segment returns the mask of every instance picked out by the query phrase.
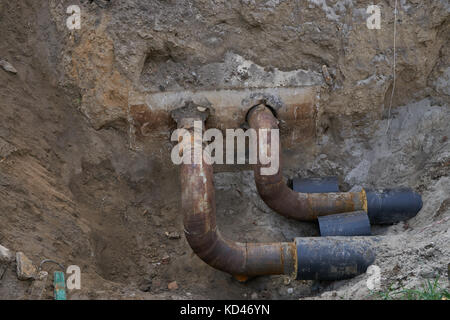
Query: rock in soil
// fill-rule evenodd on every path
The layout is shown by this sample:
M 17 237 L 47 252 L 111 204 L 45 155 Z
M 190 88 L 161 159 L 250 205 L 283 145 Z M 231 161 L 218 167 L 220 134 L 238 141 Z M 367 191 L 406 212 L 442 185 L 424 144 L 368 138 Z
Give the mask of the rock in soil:
M 33 278 L 36 277 L 37 273 L 37 269 L 33 264 L 25 255 L 23 252 L 17 252 L 16 254 L 17 272 L 17 276 L 19 280 L 28 280 Z
M 170 239 L 180 239 L 180 234 L 177 232 L 165 232 L 165 235 Z
M 8 62 L 4 60 L 0 60 L 0 65 L 5 71 L 15 74 L 17 73 L 17 70 Z
M 168 284 L 168 289 L 171 290 L 177 290 L 179 288 L 177 282 L 175 281 L 171 282 Z
M 0 262 L 10 262 L 14 260 L 14 256 L 12 252 L 8 249 L 7 248 L 0 245 Z

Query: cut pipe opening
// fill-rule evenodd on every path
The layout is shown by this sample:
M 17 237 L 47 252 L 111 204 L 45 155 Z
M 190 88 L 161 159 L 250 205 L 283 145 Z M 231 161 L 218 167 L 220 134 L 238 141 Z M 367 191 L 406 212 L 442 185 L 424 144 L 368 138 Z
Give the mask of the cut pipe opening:
M 366 212 L 361 210 L 359 211 L 337 214 L 325 216 L 321 216 L 318 218 L 319 228 L 321 236 L 371 236 L 371 227 L 368 215 Z

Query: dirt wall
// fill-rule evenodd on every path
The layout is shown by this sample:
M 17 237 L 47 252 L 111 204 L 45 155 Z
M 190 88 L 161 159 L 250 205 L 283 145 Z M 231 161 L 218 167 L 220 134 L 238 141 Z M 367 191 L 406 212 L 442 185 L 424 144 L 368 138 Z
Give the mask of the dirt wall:
M 23 251 L 37 266 L 44 257 L 81 267 L 83 288 L 69 293 L 71 299 L 88 298 L 180 298 L 295 299 L 307 297 L 320 298 L 372 298 L 366 286 L 367 273 L 349 281 L 331 283 L 290 280 L 281 276 L 262 277 L 243 284 L 205 264 L 193 254 L 183 236 L 178 170 L 170 161 L 170 127 L 154 135 L 139 135 L 142 126 L 132 108 L 134 99 L 165 92 L 243 88 L 320 86 L 314 121 L 314 138 L 304 147 L 302 136 L 290 137 L 288 131 L 282 131 L 285 177 L 339 175 L 342 190 L 363 187 L 409 186 L 423 194 L 424 206 L 418 216 L 407 222 L 372 229 L 381 240 L 375 264 L 382 269 L 382 286 L 415 286 L 425 279 L 445 278 L 449 254 L 449 118 L 449 6 L 447 1 L 399 1 L 396 41 L 396 81 L 392 107 L 389 113 L 390 98 L 393 87 L 393 1 L 381 1 L 381 30 L 369 30 L 366 25 L 368 1 L 39 1 L 0 1 L 0 58 L 9 61 L 17 70 L 17 75 L 0 69 L 0 244 L 14 251 Z M 219 225 L 224 235 L 239 241 L 285 241 L 297 236 L 318 236 L 317 224 L 290 221 L 271 211 L 261 200 L 256 191 L 251 171 L 226 170 L 215 175 Z M 17 282 L 14 265 L 8 265 L 0 281 L 0 298 L 27 298 L 32 281 Z M 77 3 L 82 11 L 81 30 L 68 30 L 66 8 Z M 322 77 L 322 65 L 327 66 L 332 78 L 330 85 Z M 168 290 L 168 283 L 177 281 L 178 290 Z M 52 298 L 50 283 L 43 297 Z

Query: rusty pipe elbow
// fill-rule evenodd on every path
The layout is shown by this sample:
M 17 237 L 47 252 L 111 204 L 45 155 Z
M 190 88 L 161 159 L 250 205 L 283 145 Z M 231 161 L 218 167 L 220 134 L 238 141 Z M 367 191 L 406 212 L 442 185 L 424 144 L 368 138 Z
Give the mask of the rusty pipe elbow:
M 291 218 L 304 221 L 314 221 L 320 216 L 353 211 L 363 210 L 367 213 L 367 201 L 365 191 L 357 192 L 327 193 L 302 193 L 296 192 L 289 188 L 283 178 L 281 164 L 281 152 L 279 152 L 279 167 L 277 172 L 272 175 L 262 175 L 260 169 L 265 167 L 258 161 L 254 168 L 255 182 L 259 193 L 264 202 L 273 210 L 282 215 Z M 278 129 L 278 121 L 270 109 L 264 105 L 258 105 L 249 111 L 247 118 L 250 127 L 258 131 L 258 148 L 262 147 L 267 149 L 266 153 L 271 149 L 269 138 L 265 144 L 260 143 L 260 129 Z
M 223 237 L 218 230 L 216 223 L 215 200 L 213 181 L 212 166 L 204 162 L 200 164 L 183 164 L 181 168 L 182 210 L 184 214 L 184 225 L 186 239 L 197 256 L 212 267 L 236 276 L 252 276 L 274 274 L 287 274 L 291 275 L 295 273 L 296 250 L 294 243 L 242 243 L 229 240 Z

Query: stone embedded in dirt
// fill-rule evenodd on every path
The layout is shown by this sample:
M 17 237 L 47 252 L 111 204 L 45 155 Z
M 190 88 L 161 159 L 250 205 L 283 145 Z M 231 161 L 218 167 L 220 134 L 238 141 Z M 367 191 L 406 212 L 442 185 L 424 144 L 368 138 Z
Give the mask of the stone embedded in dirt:
M 17 70 L 8 62 L 4 60 L 0 60 L 0 65 L 5 71 L 15 74 L 17 73 Z
M 258 294 L 255 292 L 251 294 L 251 299 L 254 300 L 258 299 Z
M 164 264 L 168 264 L 170 260 L 170 256 L 168 255 L 164 255 L 161 259 L 161 263 Z
M 36 277 L 37 273 L 37 269 L 33 264 L 25 255 L 23 252 L 17 252 L 16 255 L 17 271 L 17 275 L 19 280 L 26 280 L 31 279 Z
M 327 84 L 327 85 L 332 86 L 333 84 L 332 79 L 329 73 L 328 69 L 326 65 L 323 65 L 322 68 L 322 72 L 324 79 Z
M 165 232 L 165 235 L 170 239 L 180 239 L 180 234 L 177 232 Z
M 171 282 L 168 284 L 168 289 L 171 290 L 177 290 L 179 288 L 177 282 L 175 281 Z
M 14 260 L 14 256 L 12 252 L 8 249 L 7 248 L 0 245 L 0 262 L 10 262 Z
M 48 276 L 48 272 L 44 271 L 39 271 L 37 275 L 36 277 L 35 275 L 35 280 L 41 280 L 39 281 L 45 280 Z

